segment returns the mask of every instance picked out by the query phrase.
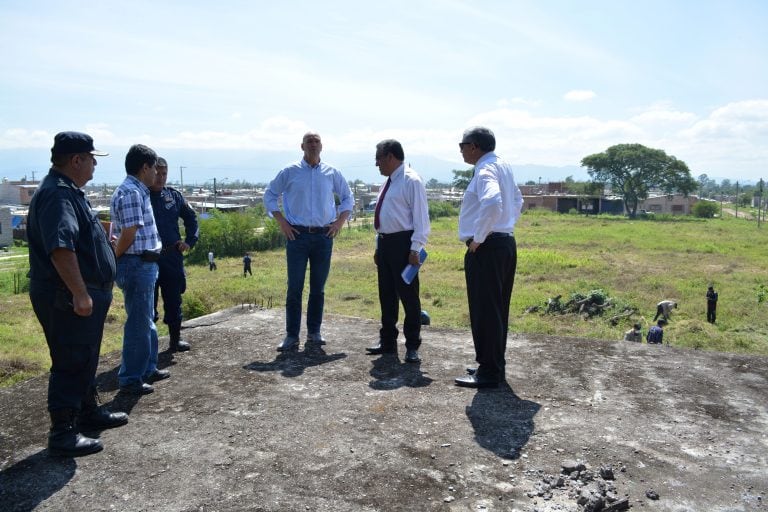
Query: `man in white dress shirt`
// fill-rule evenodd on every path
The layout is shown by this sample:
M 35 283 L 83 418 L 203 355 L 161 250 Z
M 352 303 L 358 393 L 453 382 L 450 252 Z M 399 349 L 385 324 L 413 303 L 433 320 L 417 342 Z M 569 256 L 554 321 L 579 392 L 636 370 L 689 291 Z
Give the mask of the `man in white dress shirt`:
M 401 273 L 408 264 L 419 265 L 419 253 L 426 244 L 430 229 L 427 200 L 425 187 L 417 173 L 404 163 L 404 153 L 401 143 L 390 138 L 377 144 L 375 160 L 381 174 L 388 178 L 377 199 L 373 223 L 377 233 L 376 251 L 373 258 L 377 267 L 379 295 L 381 310 L 381 325 L 378 345 L 366 349 L 370 355 L 397 353 L 399 298 L 405 311 L 403 326 L 406 351 L 405 362 L 416 363 L 421 361 L 418 351 L 421 344 L 421 305 L 419 295 L 419 278 L 417 274 L 409 285 L 403 280 Z
M 515 224 L 521 213 L 523 199 L 510 166 L 495 154 L 495 136 L 489 128 L 475 127 L 465 131 L 459 147 L 465 162 L 474 166 L 474 174 L 465 192 L 459 218 L 459 239 L 467 245 L 464 262 L 471 327 L 478 367 L 468 369 L 468 375 L 454 379 L 457 385 L 474 388 L 495 387 L 505 380 L 505 356 L 509 316 L 509 309 L 517 261 L 516 243 L 513 234 Z

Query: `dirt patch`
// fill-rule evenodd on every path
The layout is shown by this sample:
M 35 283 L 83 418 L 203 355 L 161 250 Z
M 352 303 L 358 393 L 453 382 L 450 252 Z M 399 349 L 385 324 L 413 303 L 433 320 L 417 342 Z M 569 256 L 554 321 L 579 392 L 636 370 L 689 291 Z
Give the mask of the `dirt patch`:
M 0 391 L 0 502 L 3 510 L 260 511 L 518 510 L 523 511 L 576 511 L 602 491 L 608 506 L 619 503 L 650 510 L 766 511 L 768 484 L 768 358 L 694 351 L 645 345 L 543 336 L 513 335 L 508 342 L 507 387 L 478 391 L 455 387 L 452 382 L 474 358 L 468 331 L 425 328 L 421 365 L 408 364 L 393 356 L 366 356 L 363 349 L 377 339 L 378 323 L 349 317 L 329 316 L 323 328 L 328 344 L 281 355 L 274 350 L 283 335 L 283 311 L 240 307 L 186 322 L 184 334 L 194 347 L 190 353 L 162 356 L 162 365 L 170 370 L 173 378 L 156 384 L 156 393 L 134 400 L 116 394 L 117 353 L 102 359 L 98 385 L 113 409 L 130 412 L 129 425 L 101 433 L 105 451 L 80 459 L 53 459 L 46 455 L 45 375 Z M 585 463 L 584 471 L 562 472 L 567 460 Z

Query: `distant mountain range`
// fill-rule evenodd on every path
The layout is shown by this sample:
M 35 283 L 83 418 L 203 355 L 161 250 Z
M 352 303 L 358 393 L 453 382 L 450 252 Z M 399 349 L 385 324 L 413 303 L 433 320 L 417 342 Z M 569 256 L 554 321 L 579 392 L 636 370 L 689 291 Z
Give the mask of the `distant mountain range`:
M 178 183 L 183 172 L 184 185 L 212 183 L 214 177 L 220 185 L 237 180 L 253 183 L 267 183 L 287 164 L 302 157 L 299 147 L 295 152 L 287 151 L 203 150 L 170 149 L 160 152 L 169 162 L 169 182 Z M 26 149 L 0 150 L 0 179 L 18 180 L 23 178 L 41 180 L 50 167 L 50 150 L 42 148 Z M 384 181 L 374 164 L 373 153 L 336 153 L 324 150 L 323 159 L 341 170 L 348 180 L 361 180 L 367 183 L 378 183 Z M 577 181 L 587 181 L 589 176 L 586 170 L 578 165 L 554 166 L 513 163 L 518 183 L 523 184 L 529 181 L 538 182 L 563 181 L 570 176 Z M 452 182 L 454 169 L 466 169 L 471 167 L 457 159 L 452 161 L 425 155 L 407 155 L 406 161 L 421 175 L 425 182 L 433 178 L 442 183 Z M 98 163 L 95 176 L 91 184 L 119 184 L 124 177 L 124 156 L 127 148 L 98 147 L 109 152 L 110 156 L 97 158 Z M 721 178 L 709 177 L 719 182 Z

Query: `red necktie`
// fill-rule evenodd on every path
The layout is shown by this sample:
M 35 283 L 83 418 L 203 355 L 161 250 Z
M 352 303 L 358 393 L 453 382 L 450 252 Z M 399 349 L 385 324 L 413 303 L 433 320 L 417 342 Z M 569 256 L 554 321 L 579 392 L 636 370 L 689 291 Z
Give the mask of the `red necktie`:
M 382 203 L 387 192 L 391 182 L 389 177 L 377 202 L 375 209 L 374 216 L 374 227 L 377 231 L 380 226 L 380 222 L 379 217 Z

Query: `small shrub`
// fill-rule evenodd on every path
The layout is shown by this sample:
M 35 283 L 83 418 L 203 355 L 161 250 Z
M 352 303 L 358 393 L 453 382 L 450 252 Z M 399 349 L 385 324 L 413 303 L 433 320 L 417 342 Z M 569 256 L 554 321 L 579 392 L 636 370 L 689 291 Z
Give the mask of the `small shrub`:
M 209 314 L 213 312 L 213 307 L 207 297 L 199 295 L 194 292 L 189 292 L 184 295 L 182 306 L 182 313 L 184 318 L 188 320 Z
M 695 203 L 692 208 L 692 212 L 695 217 L 702 218 L 712 218 L 719 212 L 719 208 L 718 204 L 712 201 L 706 201 L 700 200 Z

